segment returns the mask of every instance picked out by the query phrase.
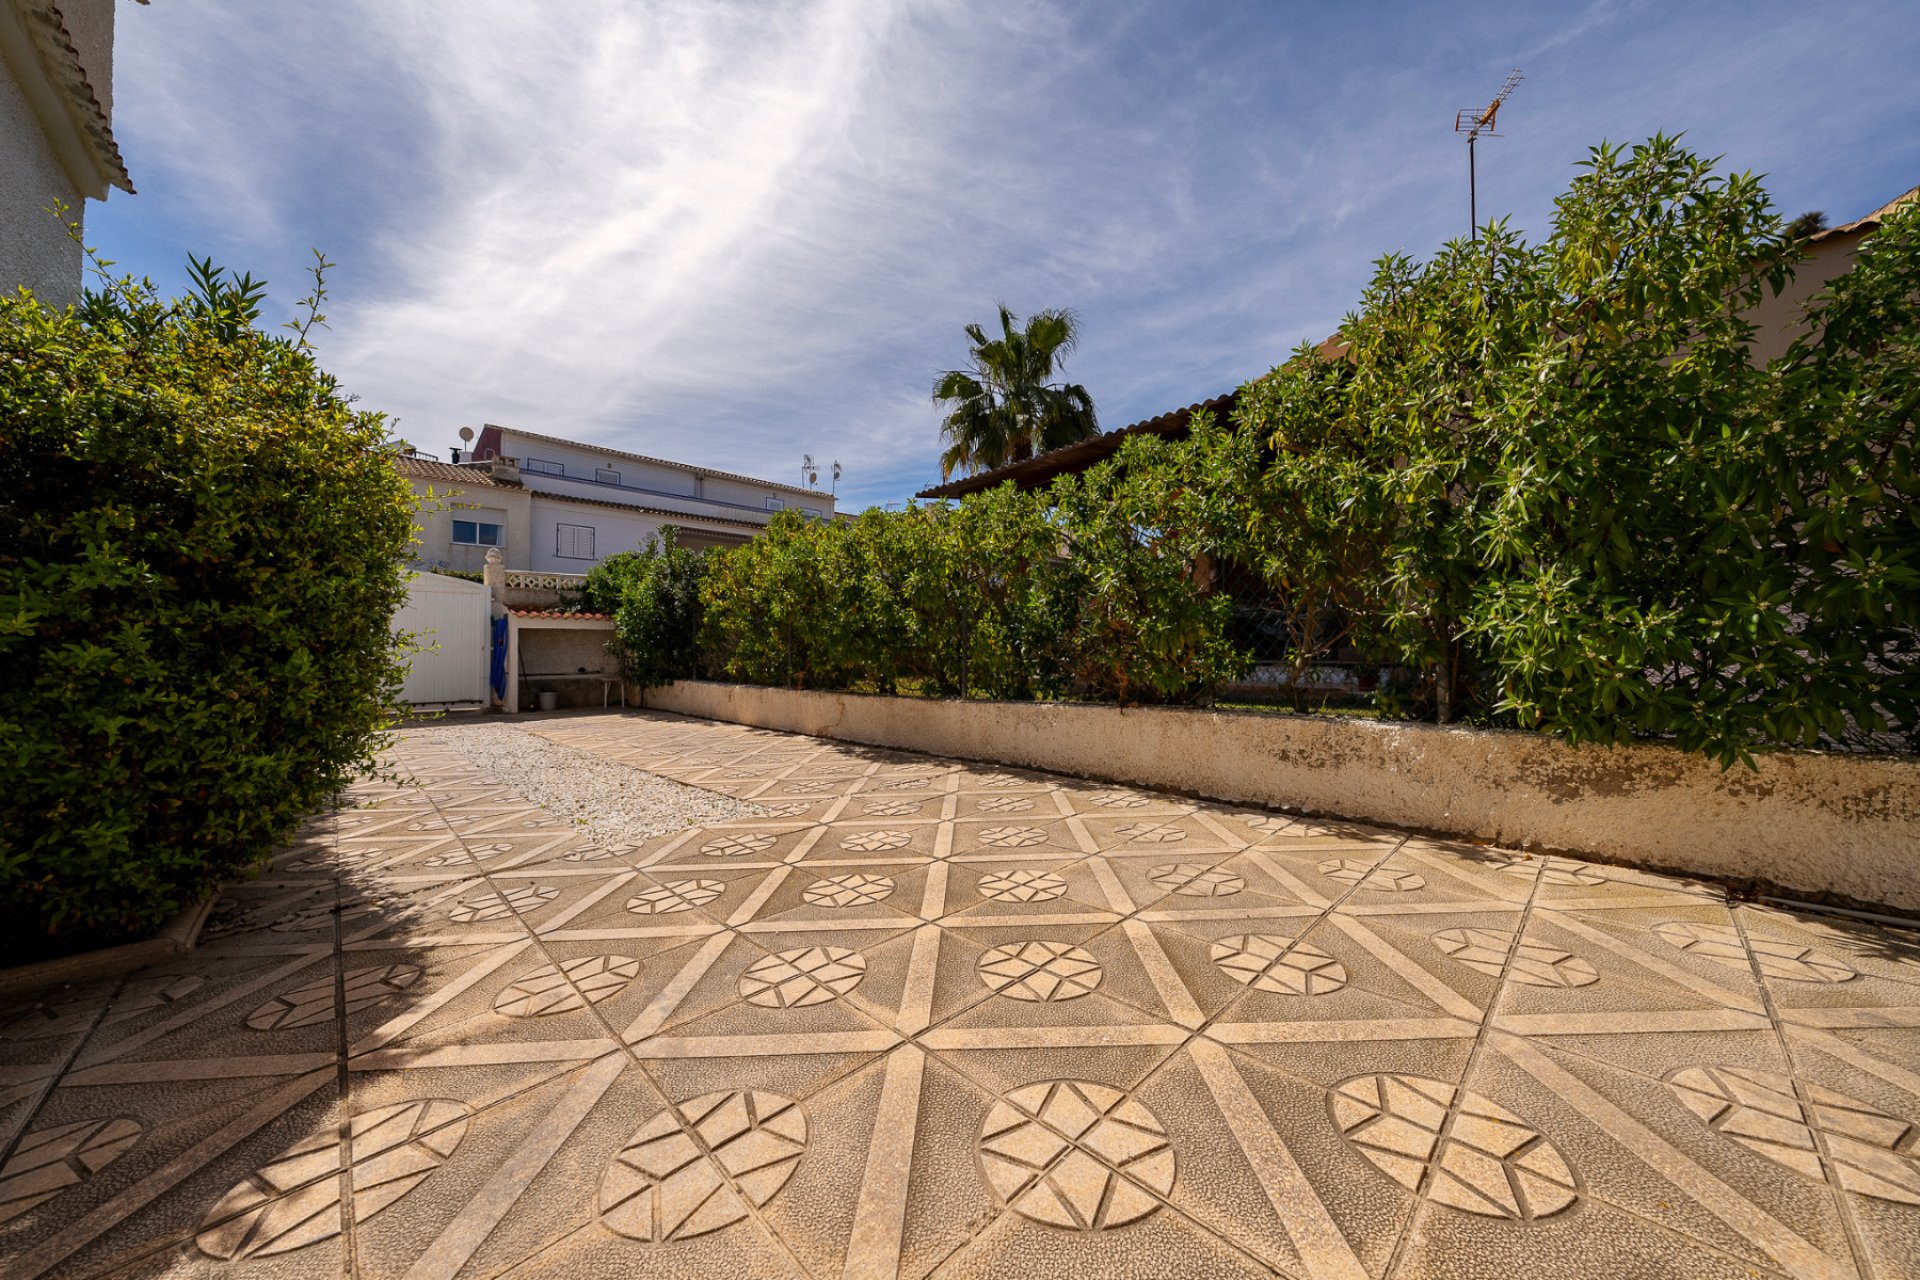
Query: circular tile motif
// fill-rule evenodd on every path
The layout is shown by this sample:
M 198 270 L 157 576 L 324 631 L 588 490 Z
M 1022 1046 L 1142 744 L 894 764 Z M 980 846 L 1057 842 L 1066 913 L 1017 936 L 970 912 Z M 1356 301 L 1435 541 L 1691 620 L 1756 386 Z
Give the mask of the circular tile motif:
M 1222 897 L 1237 894 L 1245 888 L 1245 882 L 1238 874 L 1203 863 L 1184 862 L 1163 864 L 1154 867 L 1148 872 L 1151 882 L 1178 895 L 1202 897 Z
M 1276 815 L 1254 815 L 1241 818 L 1243 824 L 1254 831 L 1268 834 L 1284 830 L 1293 825 L 1293 820 Z
M 562 861 L 577 863 L 604 860 L 616 857 L 623 851 L 630 852 L 632 847 L 620 851 L 602 846 L 588 846 L 573 850 L 561 856 Z
M 332 975 L 278 996 L 255 1009 L 247 1018 L 246 1025 L 255 1030 L 268 1031 L 297 1028 L 330 1021 L 335 1017 L 335 984 Z M 346 971 L 343 982 L 347 1013 L 351 1014 L 400 994 L 417 983 L 423 971 L 415 965 L 400 963 Z
M 94 1023 L 99 1006 L 89 999 L 54 1000 L 38 999 L 9 1006 L 0 1016 L 0 1040 L 30 1040 L 84 1031 Z M 129 979 L 98 1022 L 103 1029 L 176 1004 L 200 989 L 206 980 L 199 975 Z
M 1027 780 L 1007 773 L 994 773 L 975 779 L 973 784 L 981 787 L 1001 789 L 1028 785 Z
M 787 801 L 760 805 L 764 812 L 763 816 L 775 818 L 787 818 L 799 816 L 808 812 L 812 807 L 812 802 L 802 801 Z
M 340 1137 L 332 1127 L 306 1138 L 234 1186 L 212 1207 L 195 1239 L 204 1254 L 223 1261 L 279 1255 L 340 1235 Z M 348 1146 L 351 1153 L 354 1218 L 365 1224 L 427 1179 L 458 1147 L 466 1132 L 470 1112 L 464 1104 L 447 1098 L 398 1103 L 355 1116 L 350 1123 Z
M 1016 870 L 982 877 L 978 883 L 979 892 L 984 897 L 992 900 L 1014 902 L 1040 902 L 1058 898 L 1066 891 L 1067 885 L 1064 879 L 1055 873 L 1026 870 Z
M 542 967 L 511 984 L 501 992 L 494 1002 L 496 1012 L 513 1017 L 538 1017 L 574 1011 L 609 998 L 625 988 L 638 974 L 641 962 L 630 956 L 602 955 L 576 959 L 558 966 L 550 965 Z
M 993 813 L 1004 813 L 1023 812 L 1033 809 L 1034 801 L 1028 797 L 1016 796 L 993 796 L 980 800 L 977 807 L 980 812 Z
M 1588 962 L 1563 950 L 1539 943 L 1522 943 L 1515 949 L 1516 934 L 1510 931 L 1475 928 L 1456 928 L 1435 933 L 1431 940 L 1443 953 L 1480 972 L 1497 977 L 1505 970 L 1514 981 L 1533 986 L 1574 988 L 1594 984 L 1600 977 Z M 1513 952 L 1510 966 L 1507 959 L 1509 952 Z
M 739 993 L 752 1005 L 777 1008 L 799 1008 L 825 1003 L 856 988 L 866 974 L 866 960 L 858 952 L 841 947 L 820 946 L 786 951 L 759 960 L 739 979 Z
M 436 868 L 457 865 L 464 865 L 474 860 L 482 861 L 507 855 L 515 851 L 514 844 L 497 842 L 469 846 L 465 848 L 452 850 L 424 860 L 419 865 Z
M 1129 842 L 1157 844 L 1173 843 L 1185 840 L 1188 834 L 1184 828 L 1168 823 L 1128 823 L 1117 828 L 1116 834 Z
M 1425 1170 L 1433 1171 L 1427 1195 L 1439 1203 L 1484 1216 L 1530 1221 L 1557 1214 L 1573 1204 L 1579 1191 L 1575 1176 L 1556 1147 L 1512 1112 L 1469 1090 L 1459 1097 L 1458 1112 L 1444 1142 L 1440 1136 L 1458 1089 L 1442 1081 L 1404 1074 L 1371 1074 L 1353 1077 L 1339 1084 L 1329 1096 L 1330 1113 L 1341 1134 L 1370 1162 L 1410 1192 L 1417 1189 Z
M 774 845 L 776 837 L 764 832 L 717 838 L 700 846 L 699 854 L 713 857 L 739 857 L 767 850 Z
M 983 1177 L 1000 1201 L 1025 1218 L 1070 1230 L 1099 1231 L 1137 1221 L 1154 1212 L 1174 1187 L 1176 1157 L 1163 1125 L 1146 1107 L 1124 1092 L 1086 1081 L 1063 1080 L 1030 1084 L 1006 1094 L 988 1110 L 978 1146 Z
M 708 879 L 681 879 L 663 883 L 639 893 L 626 902 L 625 909 L 633 914 L 670 914 L 689 910 L 715 900 L 725 892 L 725 882 Z
M 504 895 L 491 891 L 461 901 L 448 914 L 449 919 L 459 923 L 496 921 L 510 917 L 518 911 L 535 909 L 558 897 L 560 890 L 556 887 L 533 884 L 527 884 L 508 891 Z
M 141 1138 L 145 1127 L 128 1117 L 86 1120 L 37 1130 L 24 1135 L 12 1157 L 0 1169 L 0 1224 L 21 1216 L 62 1192 L 84 1182 L 119 1158 Z
M 1143 807 L 1150 802 L 1147 798 L 1136 793 L 1116 790 L 1105 790 L 1092 793 L 1087 798 L 1089 802 L 1100 807 L 1122 809 Z
M 1319 995 L 1338 991 L 1348 984 L 1348 975 L 1341 963 L 1318 948 L 1277 935 L 1247 934 L 1225 937 L 1213 943 L 1210 959 L 1232 978 L 1255 989 L 1282 994 Z
M 1858 977 L 1857 971 L 1843 961 L 1808 945 L 1750 935 L 1754 957 L 1764 975 L 1783 980 L 1837 984 Z M 1688 922 L 1669 922 L 1655 925 L 1654 932 L 1665 941 L 1683 951 L 1709 961 L 1745 970 L 1749 965 L 1736 927 Z
M 997 993 L 1029 1002 L 1060 1002 L 1086 995 L 1098 986 L 1103 975 L 1102 966 L 1089 952 L 1070 944 L 1037 940 L 1000 946 L 983 953 L 976 968 L 983 983 Z
M 840 843 L 841 849 L 865 852 L 872 852 L 902 848 L 911 842 L 911 836 L 908 832 L 896 830 L 863 831 L 843 838 Z
M 1561 886 L 1577 886 L 1590 887 L 1607 883 L 1607 877 L 1587 864 L 1540 860 L 1516 857 L 1509 860 L 1498 869 L 1503 873 L 1520 878 L 1532 878 L 1538 870 L 1540 882 Z
M 803 899 L 809 904 L 839 909 L 868 905 L 882 901 L 894 893 L 895 881 L 889 876 L 865 874 L 848 874 L 815 880 L 803 893 Z
M 1373 863 L 1362 860 L 1331 858 L 1318 863 L 1318 870 L 1323 876 L 1341 882 L 1356 885 L 1370 890 L 1386 892 L 1412 892 L 1424 888 L 1426 883 L 1423 877 L 1409 870 L 1385 868 L 1376 869 Z
M 898 817 L 914 815 L 920 812 L 924 801 L 887 800 L 867 804 L 863 810 L 866 815 L 877 816 Z
M 1789 1076 L 1742 1067 L 1684 1067 L 1667 1078 L 1668 1087 L 1683 1104 L 1713 1130 L 1756 1153 L 1812 1180 L 1833 1183 L 1848 1192 L 1909 1205 L 1920 1205 L 1920 1126 L 1886 1113 L 1858 1099 L 1809 1081 L 1801 1084 L 1815 1117 L 1812 1125 Z M 1829 1160 L 1823 1163 L 1819 1150 L 1823 1143 Z
M 599 1221 L 622 1237 L 654 1243 L 688 1239 L 743 1221 L 752 1209 L 764 1206 L 784 1187 L 806 1149 L 808 1124 L 799 1105 L 774 1093 L 742 1090 L 706 1094 L 660 1112 L 639 1127 L 609 1165 L 598 1192 Z
M 1047 837 L 1042 830 L 1030 827 L 1009 826 L 982 829 L 977 836 L 979 843 L 995 847 L 1028 847 L 1043 843 Z

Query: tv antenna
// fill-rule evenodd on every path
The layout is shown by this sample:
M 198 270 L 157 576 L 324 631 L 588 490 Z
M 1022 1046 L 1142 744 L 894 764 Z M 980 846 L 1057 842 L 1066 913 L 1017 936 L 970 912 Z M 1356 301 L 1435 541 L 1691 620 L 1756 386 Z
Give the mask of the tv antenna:
M 1464 108 L 1456 112 L 1455 132 L 1467 134 L 1469 162 L 1470 218 L 1472 239 L 1477 240 L 1477 187 L 1475 165 L 1475 143 L 1480 136 L 1500 137 L 1496 131 L 1497 115 L 1502 105 L 1524 78 L 1522 71 L 1516 68 L 1509 75 L 1486 109 Z
M 831 465 L 832 484 L 830 490 L 830 496 L 837 496 L 837 482 L 842 474 L 842 465 L 836 460 Z
M 801 472 L 804 488 L 817 488 L 818 472 L 811 454 L 804 454 L 801 466 Z

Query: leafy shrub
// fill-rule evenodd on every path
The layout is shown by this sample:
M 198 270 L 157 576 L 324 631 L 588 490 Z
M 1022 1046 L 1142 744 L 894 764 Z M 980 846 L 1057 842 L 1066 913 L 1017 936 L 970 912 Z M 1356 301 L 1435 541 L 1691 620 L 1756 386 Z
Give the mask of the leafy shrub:
M 706 674 L 699 646 L 704 617 L 701 588 L 706 572 L 706 553 L 680 548 L 670 526 L 638 551 L 615 555 L 593 567 L 582 591 L 582 603 L 587 610 L 610 613 L 615 618 L 615 639 L 611 647 L 626 679 L 647 688 Z
M 1626 151 L 1601 146 L 1558 204 L 1551 234 L 1535 247 L 1498 225 L 1476 242 L 1453 242 L 1427 264 L 1384 258 L 1333 356 L 1308 348 L 1242 393 L 1239 434 L 1197 432 L 1190 469 L 1214 495 L 1199 516 L 1229 554 L 1248 556 L 1281 599 L 1337 606 L 1364 651 L 1424 675 L 1405 710 L 1446 720 L 1462 716 L 1548 730 L 1574 741 L 1655 737 L 1732 762 L 1765 748 L 1914 733 L 1920 722 L 1920 602 L 1913 449 L 1920 273 L 1914 209 L 1894 216 L 1817 306 L 1809 334 L 1770 367 L 1755 364 L 1747 312 L 1786 280 L 1799 253 L 1752 176 L 1722 175 L 1666 137 Z
M 45 309 L 24 290 L 0 300 L 0 903 L 13 936 L 52 931 L 103 936 L 153 925 L 257 863 L 370 761 L 391 719 L 401 674 L 390 621 L 402 598 L 413 499 L 382 447 L 382 418 L 355 410 L 314 361 L 303 324 L 294 338 L 268 336 L 255 328 L 261 286 L 197 263 L 197 294 L 172 304 L 125 280 L 61 313 Z
M 912 506 L 901 512 L 868 511 L 854 521 L 810 522 L 793 515 L 776 516 L 753 543 L 716 553 L 703 589 L 713 670 L 753 682 L 819 688 L 867 687 L 889 693 L 907 681 L 938 695 L 1012 699 L 1066 695 L 1132 702 L 1192 700 L 1206 696 L 1215 681 L 1246 665 L 1223 637 L 1230 601 L 1195 592 L 1195 546 L 1143 526 L 1145 489 L 1110 466 L 1050 493 L 1022 493 L 1007 485 L 954 505 Z

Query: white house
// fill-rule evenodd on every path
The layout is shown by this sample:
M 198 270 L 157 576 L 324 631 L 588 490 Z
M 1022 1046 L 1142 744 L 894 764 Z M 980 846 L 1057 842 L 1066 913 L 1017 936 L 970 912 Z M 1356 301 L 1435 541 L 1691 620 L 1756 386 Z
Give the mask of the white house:
M 763 529 L 775 511 L 793 509 L 820 520 L 834 517 L 834 498 L 828 493 L 489 424 L 467 449 L 453 449 L 453 463 L 417 455 L 403 455 L 396 464 L 423 499 L 414 562 L 421 567 L 478 572 L 490 547 L 500 547 L 509 569 L 580 574 L 609 556 L 641 547 L 665 525 L 675 526 L 680 544 L 694 549 L 739 545 Z
M 111 187 L 134 191 L 111 131 L 114 0 L 0 0 L 0 291 L 26 285 L 43 301 L 61 307 L 79 298 L 84 266 L 81 246 L 49 210 L 57 204 L 66 206 L 66 219 L 80 221 L 86 199 L 103 200 Z

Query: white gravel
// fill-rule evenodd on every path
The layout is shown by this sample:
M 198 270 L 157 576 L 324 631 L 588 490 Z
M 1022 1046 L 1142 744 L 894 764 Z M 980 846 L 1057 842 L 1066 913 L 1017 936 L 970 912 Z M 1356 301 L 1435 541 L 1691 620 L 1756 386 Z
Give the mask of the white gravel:
M 469 725 L 454 729 L 413 730 L 408 737 L 456 752 L 499 782 L 607 845 L 627 845 L 694 826 L 766 815 L 762 807 L 727 796 L 687 785 L 554 742 L 518 728 L 501 725 Z

